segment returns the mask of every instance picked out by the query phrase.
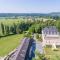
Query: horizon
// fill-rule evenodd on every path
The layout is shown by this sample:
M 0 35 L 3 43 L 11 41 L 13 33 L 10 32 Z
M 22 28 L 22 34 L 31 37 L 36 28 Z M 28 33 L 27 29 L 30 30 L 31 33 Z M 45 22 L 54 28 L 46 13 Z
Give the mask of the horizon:
M 60 7 L 59 9 L 60 3 L 60 1 L 58 0 L 28 0 L 30 1 L 26 0 L 16 0 L 18 1 L 14 0 L 0 0 L 0 13 L 47 13 L 56 12 L 60 12 Z
M 5 13 L 0 12 L 0 14 L 5 14 L 3 13 L 12 14 L 16 14 L 14 13 L 19 14 L 45 14 L 56 13 L 60 13 L 60 12 L 52 12 L 44 13 L 42 12 L 43 13 L 38 12 L 40 13 L 34 12 L 30 13 L 32 12 L 21 12 L 23 13 L 19 12 L 3 12 Z

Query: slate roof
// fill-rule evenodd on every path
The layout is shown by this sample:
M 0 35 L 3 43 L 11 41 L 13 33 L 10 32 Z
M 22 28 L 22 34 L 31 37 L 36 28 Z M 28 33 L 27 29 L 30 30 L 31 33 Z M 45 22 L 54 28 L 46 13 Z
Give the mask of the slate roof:
M 42 33 L 43 31 L 43 34 L 55 35 L 58 35 L 59 34 L 58 29 L 54 26 L 50 26 L 43 28 Z

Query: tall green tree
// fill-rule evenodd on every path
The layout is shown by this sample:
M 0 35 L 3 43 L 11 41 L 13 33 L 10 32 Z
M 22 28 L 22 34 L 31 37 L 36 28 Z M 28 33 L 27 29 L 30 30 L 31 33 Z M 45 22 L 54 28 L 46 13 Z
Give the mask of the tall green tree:
M 22 33 L 22 29 L 20 28 L 20 24 L 18 24 L 16 28 L 16 32 L 17 34 Z
M 13 33 L 16 34 L 16 25 L 17 24 L 13 23 Z
M 9 28 L 10 27 L 6 25 L 5 27 L 5 31 L 6 35 L 9 35 L 10 31 Z
M 4 25 L 5 24 L 1 23 L 2 34 L 4 35 L 5 31 L 4 30 Z
M 60 31 L 60 20 L 57 20 L 55 23 L 55 24 L 59 31 Z
M 31 33 L 35 33 L 35 25 L 32 25 L 29 29 L 30 34 Z
M 10 31 L 12 34 L 16 34 L 16 27 L 15 22 L 14 24 L 10 26 Z

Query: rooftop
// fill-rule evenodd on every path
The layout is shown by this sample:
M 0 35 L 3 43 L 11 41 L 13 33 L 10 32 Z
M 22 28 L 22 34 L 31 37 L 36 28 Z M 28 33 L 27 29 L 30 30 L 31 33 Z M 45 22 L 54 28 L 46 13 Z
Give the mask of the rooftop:
M 45 34 L 54 35 L 58 35 L 59 34 L 58 29 L 54 26 L 49 26 L 44 28 L 43 27 L 42 33 Z

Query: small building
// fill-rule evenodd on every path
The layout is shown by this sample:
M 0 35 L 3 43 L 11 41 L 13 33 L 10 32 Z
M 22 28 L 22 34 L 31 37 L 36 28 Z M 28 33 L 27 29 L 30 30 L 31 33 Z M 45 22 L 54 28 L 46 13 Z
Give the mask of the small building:
M 43 28 L 42 33 L 43 45 L 43 46 L 47 45 L 51 45 L 55 44 L 56 45 L 60 45 L 60 33 L 56 27 L 54 26 L 51 26 Z

